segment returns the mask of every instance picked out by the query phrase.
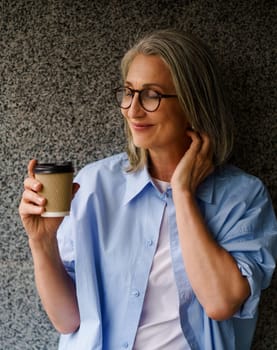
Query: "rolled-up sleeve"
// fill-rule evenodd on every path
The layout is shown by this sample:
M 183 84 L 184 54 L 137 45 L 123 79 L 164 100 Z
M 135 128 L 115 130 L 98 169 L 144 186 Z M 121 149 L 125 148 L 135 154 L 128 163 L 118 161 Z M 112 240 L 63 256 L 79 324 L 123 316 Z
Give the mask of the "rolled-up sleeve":
M 242 275 L 246 277 L 248 281 L 250 287 L 251 293 L 240 309 L 235 316 L 237 317 L 246 318 L 253 317 L 257 310 L 258 304 L 260 300 L 261 291 L 269 286 L 271 279 L 273 273 L 275 268 L 275 261 L 272 254 L 265 248 L 260 247 L 258 253 L 232 253 L 233 257 L 236 259 L 237 263 Z M 254 249 L 255 242 L 248 242 Z M 274 242 L 276 248 L 276 236 Z
M 234 206 L 232 214 L 228 218 L 228 223 L 229 231 L 224 233 L 222 241 L 220 243 L 235 259 L 242 275 L 247 278 L 251 291 L 250 295 L 241 308 L 234 316 L 242 318 L 250 318 L 255 316 L 260 298 L 261 291 L 269 286 L 275 267 L 277 255 L 277 225 L 274 210 L 268 192 L 261 182 L 258 179 L 252 189 L 249 185 L 248 192 L 248 196 L 244 195 L 242 191 L 240 202 Z M 230 226 L 230 221 L 233 216 L 237 219 Z

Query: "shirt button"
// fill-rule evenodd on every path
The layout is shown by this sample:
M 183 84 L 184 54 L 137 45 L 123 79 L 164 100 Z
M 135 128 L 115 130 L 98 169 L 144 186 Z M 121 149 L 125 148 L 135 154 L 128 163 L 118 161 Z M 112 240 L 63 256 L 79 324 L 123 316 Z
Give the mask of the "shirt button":
M 132 291 L 132 295 L 135 297 L 139 297 L 140 293 L 138 290 L 135 289 Z
M 123 348 L 127 349 L 129 345 L 128 342 L 125 342 L 122 344 Z
M 150 240 L 147 240 L 147 246 L 151 247 L 153 244 L 154 243 L 152 239 L 148 239 Z

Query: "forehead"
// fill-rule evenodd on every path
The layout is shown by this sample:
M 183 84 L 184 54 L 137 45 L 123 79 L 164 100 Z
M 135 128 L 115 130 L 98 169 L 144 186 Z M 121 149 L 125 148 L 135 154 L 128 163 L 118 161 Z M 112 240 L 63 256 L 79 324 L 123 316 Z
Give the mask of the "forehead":
M 166 63 L 159 56 L 138 54 L 132 61 L 130 64 L 128 72 L 127 71 L 126 82 L 127 82 L 133 85 L 141 85 L 139 86 L 150 84 L 148 85 L 155 84 L 160 85 L 166 87 L 173 87 L 173 84 L 170 70 Z

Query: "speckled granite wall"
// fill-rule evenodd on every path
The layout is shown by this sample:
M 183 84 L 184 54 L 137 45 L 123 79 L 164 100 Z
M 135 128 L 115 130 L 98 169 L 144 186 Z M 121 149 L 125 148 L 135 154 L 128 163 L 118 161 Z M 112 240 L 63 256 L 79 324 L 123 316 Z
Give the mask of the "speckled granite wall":
M 0 133 L 1 137 L 0 152 L 1 171 L 0 184 L 0 235 L 0 350 L 56 349 L 58 336 L 48 321 L 35 291 L 31 261 L 26 237 L 20 223 L 17 210 L 28 160 L 33 157 L 42 160 L 73 159 L 77 170 L 86 163 L 122 150 L 124 146 L 121 118 L 110 96 L 110 91 L 119 81 L 119 61 L 130 40 L 147 30 L 172 26 L 181 27 L 197 34 L 211 45 L 221 64 L 226 84 L 230 92 L 237 126 L 237 141 L 233 161 L 242 168 L 255 174 L 264 180 L 270 191 L 276 207 L 276 176 L 276 95 L 274 88 L 276 81 L 276 66 L 274 62 L 274 50 L 276 43 L 274 36 L 277 15 L 274 1 L 258 0 L 159 1 L 81 0 L 0 0 Z M 254 350 L 277 349 L 277 282 L 275 277 L 271 287 L 263 293 L 260 318 L 253 347 Z

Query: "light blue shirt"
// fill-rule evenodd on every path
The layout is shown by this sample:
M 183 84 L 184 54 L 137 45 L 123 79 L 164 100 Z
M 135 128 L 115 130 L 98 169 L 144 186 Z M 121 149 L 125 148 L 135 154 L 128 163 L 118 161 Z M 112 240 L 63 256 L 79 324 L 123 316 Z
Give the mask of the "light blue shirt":
M 251 290 L 251 295 L 233 318 L 219 322 L 208 318 L 192 289 L 186 273 L 179 244 L 174 205 L 171 190 L 161 193 L 155 186 L 146 168 L 137 172 L 125 172 L 128 162 L 126 154 L 122 153 L 88 165 L 81 170 L 75 180 L 81 185 L 72 203 L 71 215 L 63 221 L 58 233 L 58 239 L 62 259 L 69 274 L 75 280 L 81 320 L 80 327 L 75 333 L 68 335 L 61 335 L 59 350 L 124 350 L 132 349 L 138 326 L 149 274 L 159 236 L 161 222 L 165 206 L 168 211 L 172 264 L 180 301 L 180 318 L 183 332 L 192 350 L 249 350 L 256 323 L 257 309 L 261 291 L 269 285 L 274 270 L 277 250 L 277 223 L 269 196 L 260 180 L 232 166 L 225 166 L 218 169 L 199 186 L 197 193 L 198 204 L 207 225 L 215 240 L 234 257 L 242 274 L 247 277 Z

